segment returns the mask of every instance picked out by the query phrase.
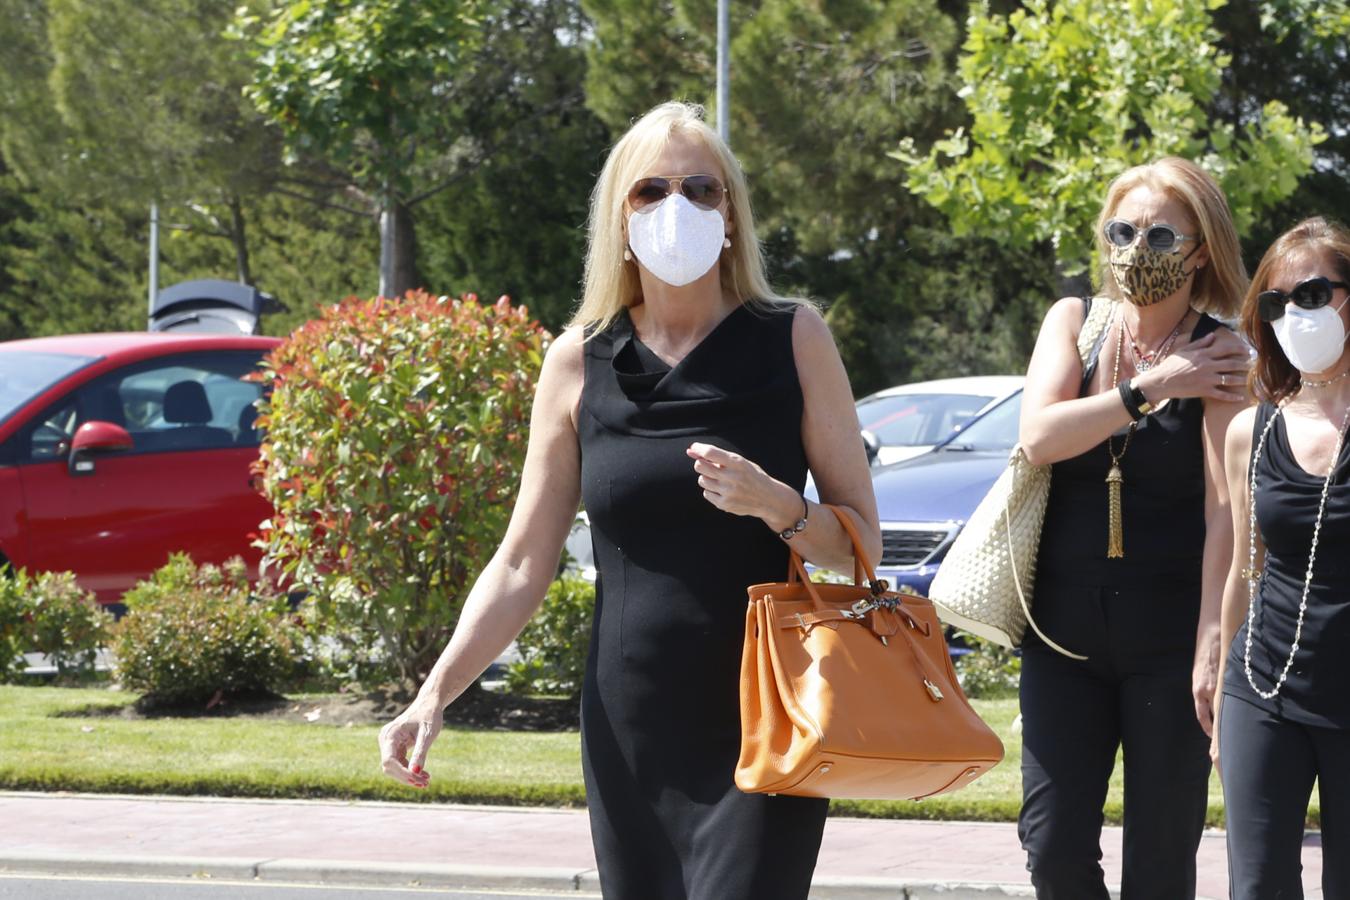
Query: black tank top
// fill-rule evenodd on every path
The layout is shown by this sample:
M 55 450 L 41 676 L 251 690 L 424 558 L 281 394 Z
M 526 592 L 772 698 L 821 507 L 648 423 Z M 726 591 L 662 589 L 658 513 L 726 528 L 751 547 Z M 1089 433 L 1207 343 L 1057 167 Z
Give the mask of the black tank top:
M 1247 626 L 1244 620 L 1229 651 L 1224 687 L 1225 694 L 1245 700 L 1288 719 L 1322 727 L 1350 728 L 1350 596 L 1350 560 L 1344 549 L 1350 545 L 1350 448 L 1343 447 L 1329 488 L 1299 647 L 1280 693 L 1272 700 L 1264 700 L 1251 688 L 1244 671 Z M 1258 587 L 1251 655 L 1252 677 L 1259 689 L 1270 692 L 1283 670 L 1294 636 L 1324 477 L 1307 473 L 1294 458 L 1282 414 L 1271 428 L 1256 469 L 1256 507 L 1258 531 L 1267 549 L 1264 571 Z M 1275 407 L 1267 402 L 1258 407 L 1253 435 L 1253 453 Z M 1234 548 L 1245 567 L 1248 547 Z
M 1052 485 L 1039 548 L 1037 579 L 1123 587 L 1156 587 L 1164 583 L 1169 591 L 1194 592 L 1198 604 L 1206 524 L 1204 517 L 1205 466 L 1202 439 L 1203 401 L 1198 398 L 1173 399 L 1140 421 L 1121 463 L 1124 558 L 1108 559 L 1108 492 L 1105 479 L 1112 462 L 1105 442 L 1052 466 Z M 1189 338 L 1194 341 L 1224 326 L 1216 320 L 1202 313 Z M 1079 395 L 1085 397 L 1106 341 L 1102 341 L 1084 372 Z M 1111 440 L 1119 454 L 1129 426 L 1114 433 Z M 1108 364 L 1114 364 L 1114 345 L 1105 351 Z

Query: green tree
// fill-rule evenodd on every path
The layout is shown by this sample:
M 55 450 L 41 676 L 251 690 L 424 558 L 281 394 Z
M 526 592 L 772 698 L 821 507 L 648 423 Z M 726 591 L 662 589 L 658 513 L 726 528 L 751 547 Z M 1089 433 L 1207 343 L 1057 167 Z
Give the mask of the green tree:
M 1038 308 L 1053 284 L 1053 270 L 1042 255 L 1011 252 L 984 238 L 952 239 L 941 214 L 906 190 L 904 172 L 884 155 L 906 136 L 927 145 L 961 123 L 964 112 L 952 85 L 953 58 L 960 41 L 959 14 L 931 0 L 858 0 L 827 4 L 761 0 L 733 5 L 731 139 L 750 181 L 759 227 L 778 288 L 822 300 L 856 392 L 862 393 L 913 376 L 1017 371 L 1023 367 Z M 715 4 L 708 2 L 639 3 L 634 0 L 585 0 L 594 25 L 587 101 L 616 133 L 654 103 L 675 97 L 707 102 L 713 91 Z
M 248 199 L 271 190 L 280 160 L 280 134 L 240 94 L 251 68 L 238 43 L 224 39 L 224 29 L 234 20 L 229 7 L 203 0 L 0 0 L 8 24 L 2 45 L 6 153 L 25 180 L 57 192 L 68 202 L 161 204 L 167 217 L 200 234 L 228 241 L 234 255 L 230 266 L 241 281 L 253 282 L 247 219 L 244 210 Z
M 428 285 L 460 287 L 491 284 L 529 308 L 550 330 L 560 331 L 579 296 L 589 192 L 609 141 L 609 131 L 587 107 L 583 86 L 587 68 L 584 44 L 587 23 L 576 0 L 554 0 L 548 3 L 514 2 L 502 6 L 503 23 L 488 31 L 466 74 L 466 93 L 477 105 L 464 117 L 475 143 L 494 150 L 481 153 L 481 161 L 419 207 L 418 267 Z
M 1105 183 L 1129 166 L 1170 154 L 1191 158 L 1206 167 L 1224 187 L 1240 231 L 1261 212 L 1291 194 L 1312 165 L 1314 145 L 1324 137 L 1320 125 L 1291 117 L 1283 103 L 1273 100 L 1243 108 L 1234 123 L 1208 115 L 1230 59 L 1220 52 L 1210 10 L 1224 6 L 1224 0 L 1200 4 L 1184 0 L 1133 0 L 1113 8 L 1083 0 L 1030 0 L 1007 17 L 978 6 L 971 18 L 959 69 L 971 122 L 925 151 L 908 139 L 892 155 L 909 165 L 908 186 L 944 212 L 956 234 L 985 234 L 1010 247 L 1029 248 L 1048 241 L 1066 271 L 1082 271 L 1090 256 L 1091 228 Z
M 399 295 L 417 283 L 412 209 L 437 182 L 458 172 L 458 160 L 475 152 L 460 141 L 461 71 L 479 40 L 477 0 L 335 0 L 319 4 L 303 0 L 281 4 L 264 20 L 245 10 L 237 34 L 252 36 L 257 66 L 247 93 L 259 110 L 283 127 L 291 160 L 320 159 L 368 211 L 379 217 L 381 239 L 380 294 Z
M 1350 80 L 1344 76 L 1350 63 L 1350 5 L 1342 0 L 1236 0 L 1215 11 L 1215 23 L 1222 35 L 1220 47 L 1231 60 L 1215 103 L 1214 114 L 1235 127 L 1270 99 L 1286 104 L 1291 115 L 1323 125 L 1326 139 L 1315 146 L 1313 170 L 1304 176 L 1294 194 L 1265 211 L 1243 235 L 1247 259 L 1253 263 L 1276 236 L 1303 217 L 1318 214 L 1345 219 L 1350 209 Z

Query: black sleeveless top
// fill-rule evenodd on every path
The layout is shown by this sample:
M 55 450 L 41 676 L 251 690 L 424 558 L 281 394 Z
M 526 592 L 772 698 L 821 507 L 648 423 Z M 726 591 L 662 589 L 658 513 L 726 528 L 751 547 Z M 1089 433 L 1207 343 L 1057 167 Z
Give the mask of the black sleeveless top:
M 1204 406 L 1202 398 L 1173 399 L 1140 421 L 1121 462 L 1124 558 L 1108 559 L 1108 492 L 1105 478 L 1112 464 L 1106 441 L 1078 456 L 1053 464 L 1051 490 L 1039 548 L 1036 581 L 1152 588 L 1165 582 L 1169 590 L 1192 591 L 1198 604 L 1206 526 L 1204 515 L 1205 470 L 1202 431 Z M 1085 396 L 1101 355 L 1113 366 L 1115 346 L 1106 349 L 1104 339 L 1085 368 L 1079 394 Z M 1202 313 L 1189 338 L 1196 340 L 1224 326 L 1212 317 Z M 1111 439 L 1119 455 L 1129 426 L 1114 433 Z
M 1350 728 L 1350 558 L 1345 553 L 1350 544 L 1350 446 L 1345 446 L 1337 460 L 1320 529 L 1318 550 L 1298 649 L 1283 687 L 1273 700 L 1264 700 L 1251 687 L 1243 670 L 1248 626 L 1244 621 L 1236 636 L 1227 659 L 1224 692 L 1291 720 L 1320 727 Z M 1258 587 L 1251 655 L 1252 678 L 1262 691 L 1272 690 L 1287 660 L 1294 636 L 1324 477 L 1307 473 L 1294 458 L 1282 414 L 1271 428 L 1257 464 L 1256 514 L 1258 531 L 1267 549 L 1264 571 Z M 1275 407 L 1265 402 L 1258 407 L 1252 441 L 1253 453 Z M 1248 547 L 1234 548 L 1245 568 Z
M 605 897 L 708 900 L 806 900 L 828 805 L 819 799 L 743 794 L 732 783 L 739 752 L 739 674 L 749 585 L 785 579 L 789 548 L 759 518 L 722 512 L 704 498 L 687 449 L 694 441 L 709 443 L 751 459 L 773 477 L 801 490 L 808 465 L 802 438 L 803 401 L 792 345 L 793 306 L 763 309 L 740 306 L 731 312 L 673 368 L 666 364 L 637 337 L 627 312 L 586 342 L 584 382 L 578 424 L 583 498 L 590 520 L 598 576 L 596 610 L 582 701 L 582 755 L 593 838 Z

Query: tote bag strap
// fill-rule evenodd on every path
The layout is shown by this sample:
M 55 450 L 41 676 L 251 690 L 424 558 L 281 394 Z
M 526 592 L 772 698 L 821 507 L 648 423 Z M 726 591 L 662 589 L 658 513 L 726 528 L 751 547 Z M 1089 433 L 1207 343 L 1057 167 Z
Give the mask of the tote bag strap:
M 1024 614 L 1028 624 L 1041 639 L 1050 647 L 1064 656 L 1079 660 L 1087 660 L 1087 656 L 1076 654 L 1066 649 L 1045 634 L 1035 621 L 1021 584 L 1021 577 L 1017 570 L 1016 555 L 1013 548 L 1010 513 L 1005 506 L 1004 513 L 1004 518 L 1009 554 L 1009 559 L 1012 571 L 1012 579 Z
M 1100 352 L 1113 311 L 1113 302 L 1106 299 L 1087 296 L 1082 298 L 1084 310 L 1084 320 L 1077 343 L 1077 349 L 1084 369 Z M 1013 583 L 1022 609 L 1028 624 L 1047 646 L 1067 657 L 1079 660 L 1087 660 L 1086 656 L 1071 652 L 1050 638 L 1036 623 L 1022 586 L 1013 544 L 1010 510 L 1005 506 L 1003 516 Z M 1010 465 L 1017 465 L 1022 451 L 1019 446 L 1014 449 Z M 1024 456 L 1021 462 L 1025 464 Z

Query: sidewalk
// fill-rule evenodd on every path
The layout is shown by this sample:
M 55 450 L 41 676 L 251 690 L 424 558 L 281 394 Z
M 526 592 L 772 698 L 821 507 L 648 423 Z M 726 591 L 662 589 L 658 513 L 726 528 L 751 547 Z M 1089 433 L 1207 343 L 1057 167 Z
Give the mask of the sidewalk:
M 491 888 L 527 888 L 599 894 L 585 811 L 415 804 L 242 800 L 24 793 L 0 793 L 0 871 L 136 875 L 175 877 L 193 875 L 292 882 Z M 830 818 L 818 865 L 813 900 L 924 900 L 1032 896 L 1014 825 Z M 1228 897 L 1223 834 L 1208 832 L 1199 852 L 1199 896 L 1213 900 Z M 1304 880 L 1309 900 L 1320 898 L 1321 850 L 1318 835 L 1304 841 Z M 1119 885 L 1121 829 L 1108 828 L 1103 840 L 1108 884 Z

